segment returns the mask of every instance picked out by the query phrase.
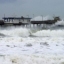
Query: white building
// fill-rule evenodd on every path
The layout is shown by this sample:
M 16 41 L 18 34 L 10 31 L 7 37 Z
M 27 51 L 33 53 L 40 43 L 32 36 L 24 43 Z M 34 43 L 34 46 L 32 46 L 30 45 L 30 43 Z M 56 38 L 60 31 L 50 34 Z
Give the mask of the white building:
M 22 16 L 23 17 L 5 17 L 3 18 L 5 22 L 3 23 L 29 23 L 31 18 L 27 18 Z

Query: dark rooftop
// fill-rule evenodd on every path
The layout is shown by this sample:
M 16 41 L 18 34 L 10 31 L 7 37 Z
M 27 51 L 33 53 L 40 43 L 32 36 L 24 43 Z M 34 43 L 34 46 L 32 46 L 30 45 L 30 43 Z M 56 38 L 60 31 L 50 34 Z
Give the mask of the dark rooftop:
M 3 17 L 3 19 L 30 19 L 32 18 L 25 17 L 21 16 L 23 17 Z

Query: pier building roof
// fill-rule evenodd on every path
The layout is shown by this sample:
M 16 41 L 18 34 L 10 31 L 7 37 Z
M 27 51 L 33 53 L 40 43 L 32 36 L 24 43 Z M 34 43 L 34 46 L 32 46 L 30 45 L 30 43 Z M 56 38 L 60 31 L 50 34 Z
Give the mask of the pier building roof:
M 25 17 L 21 16 L 23 17 L 3 17 L 3 19 L 30 19 L 32 18 Z

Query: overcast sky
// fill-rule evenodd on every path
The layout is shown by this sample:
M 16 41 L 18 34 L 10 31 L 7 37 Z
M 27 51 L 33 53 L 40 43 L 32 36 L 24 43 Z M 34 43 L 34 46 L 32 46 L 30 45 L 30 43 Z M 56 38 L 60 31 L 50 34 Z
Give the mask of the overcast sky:
M 48 15 L 55 16 L 53 15 L 57 16 L 61 16 L 59 17 L 64 18 L 64 0 L 0 0 L 0 20 L 4 15 L 4 13 L 6 17 L 11 16 L 20 16 L 18 17 L 22 16 L 26 16 L 30 15 L 28 16 L 33 17 L 33 15 L 36 16 L 41 15 L 45 16 Z

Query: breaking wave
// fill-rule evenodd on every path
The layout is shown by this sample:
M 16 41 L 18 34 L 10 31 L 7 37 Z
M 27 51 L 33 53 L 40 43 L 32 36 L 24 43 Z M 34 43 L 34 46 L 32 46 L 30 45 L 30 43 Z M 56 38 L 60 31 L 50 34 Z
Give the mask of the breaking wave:
M 29 36 L 31 32 L 30 33 L 30 29 L 24 28 L 20 27 L 22 28 L 18 27 L 20 28 L 15 28 L 2 30 L 0 32 L 3 34 L 10 36 Z
M 44 37 L 48 37 L 46 36 L 51 37 L 63 37 L 64 35 L 64 30 L 58 29 L 60 30 L 49 30 L 51 29 L 44 30 L 46 29 L 42 30 L 44 29 L 40 30 L 31 29 L 27 28 L 20 27 L 16 28 L 9 29 L 1 30 L 0 32 L 0 36 L 6 36 L 4 35 L 13 36 L 18 36 L 16 37 L 20 36 L 25 37 L 32 36 L 36 36 L 41 37 L 39 36 Z
M 49 38 L 49 36 L 54 37 L 64 37 L 64 30 L 41 30 L 39 31 L 35 32 L 37 33 L 33 33 L 33 35 L 38 36 L 44 36 L 44 37 L 48 36 Z

